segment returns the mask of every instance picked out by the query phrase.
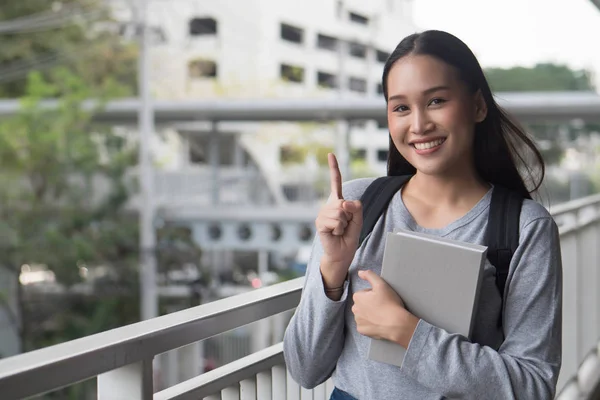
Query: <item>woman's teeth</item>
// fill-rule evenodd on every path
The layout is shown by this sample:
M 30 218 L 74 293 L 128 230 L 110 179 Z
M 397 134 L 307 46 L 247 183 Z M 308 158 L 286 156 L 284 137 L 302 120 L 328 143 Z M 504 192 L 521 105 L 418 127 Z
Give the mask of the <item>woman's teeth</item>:
M 440 139 L 429 142 L 419 143 L 414 143 L 414 147 L 419 150 L 424 150 L 432 148 L 440 145 L 446 140 L 444 139 Z

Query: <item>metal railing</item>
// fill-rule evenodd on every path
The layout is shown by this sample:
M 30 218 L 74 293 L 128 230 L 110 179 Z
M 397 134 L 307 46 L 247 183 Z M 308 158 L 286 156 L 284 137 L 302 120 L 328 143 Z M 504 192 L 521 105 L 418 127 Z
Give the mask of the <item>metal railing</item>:
M 302 289 L 303 277 L 290 281 L 80 339 L 9 358 L 0 361 L 0 391 L 2 399 L 18 399 L 46 392 L 97 376 L 97 396 L 99 400 L 195 399 L 202 398 L 213 400 L 250 399 L 326 400 L 332 388 L 330 380 L 311 391 L 300 387 L 286 372 L 281 343 L 163 390 L 154 393 L 152 360 L 159 354 L 191 344 L 230 330 L 294 308 L 298 305 Z M 598 341 L 600 333 L 600 196 L 597 195 L 554 207 L 551 211 L 559 226 L 563 264 L 563 363 L 558 385 L 559 399 L 568 399 L 575 392 L 579 399 L 588 398 L 598 386 Z

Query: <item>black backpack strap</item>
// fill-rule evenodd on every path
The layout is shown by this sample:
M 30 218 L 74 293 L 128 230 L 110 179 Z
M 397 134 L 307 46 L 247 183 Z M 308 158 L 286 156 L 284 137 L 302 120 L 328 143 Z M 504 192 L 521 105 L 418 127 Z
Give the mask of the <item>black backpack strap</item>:
M 363 224 L 359 240 L 359 248 L 372 230 L 382 213 L 386 210 L 388 205 L 392 198 L 411 177 L 411 175 L 405 175 L 401 176 L 386 176 L 375 179 L 367 188 L 361 197 L 363 209 Z
M 487 227 L 486 237 L 486 241 L 488 249 L 487 253 L 487 257 L 490 262 L 496 269 L 496 284 L 502 298 L 504 298 L 504 292 L 509 269 L 513 254 L 518 246 L 519 242 L 519 223 L 523 197 L 517 193 L 500 186 L 495 186 L 493 190 Z M 502 312 L 499 319 L 500 326 L 502 322 Z

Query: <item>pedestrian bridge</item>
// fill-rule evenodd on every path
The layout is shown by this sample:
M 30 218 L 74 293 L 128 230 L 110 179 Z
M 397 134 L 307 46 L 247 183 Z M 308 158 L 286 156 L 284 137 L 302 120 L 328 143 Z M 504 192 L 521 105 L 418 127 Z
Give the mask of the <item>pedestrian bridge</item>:
M 294 309 L 300 300 L 303 278 L 288 281 L 91 336 L 9 358 L 0 361 L 0 396 L 3 400 L 20 399 L 40 394 L 85 380 L 97 377 L 97 399 L 102 400 L 182 400 L 186 399 L 259 400 L 326 400 L 333 386 L 329 381 L 312 390 L 302 388 L 287 374 L 280 342 L 248 356 L 164 389 L 156 385 L 156 361 L 161 354 L 176 349 L 190 349 L 194 344 L 221 333 Z M 552 207 L 551 211 L 560 228 L 564 283 L 563 326 L 563 363 L 557 393 L 558 399 L 600 399 L 600 360 L 599 356 L 600 320 L 600 194 Z M 188 356 L 194 352 L 183 351 Z

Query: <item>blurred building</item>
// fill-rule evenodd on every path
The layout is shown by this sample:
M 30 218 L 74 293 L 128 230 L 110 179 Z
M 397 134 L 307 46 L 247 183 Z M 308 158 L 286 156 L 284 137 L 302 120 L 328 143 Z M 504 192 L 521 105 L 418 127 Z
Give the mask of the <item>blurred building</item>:
M 151 64 L 151 86 L 155 98 L 165 100 L 226 98 L 233 99 L 278 98 L 357 98 L 382 95 L 381 78 L 383 66 L 389 54 L 403 37 L 414 31 L 411 0 L 284 0 L 212 0 L 147 0 L 149 25 L 152 33 Z M 262 218 L 274 218 L 286 210 L 271 206 L 315 205 L 329 187 L 327 171 L 322 156 L 331 149 L 350 146 L 353 150 L 354 172 L 364 175 L 384 174 L 387 159 L 388 129 L 372 121 L 340 121 L 332 123 L 244 123 L 225 121 L 201 121 L 157 127 L 158 134 L 153 145 L 155 160 L 161 167 L 155 171 L 155 202 L 158 209 L 204 210 L 211 214 L 204 222 L 198 215 L 187 223 L 199 233 L 194 236 L 203 250 L 203 264 L 213 266 L 213 276 L 222 283 L 241 280 L 225 278 L 249 267 L 247 288 L 269 284 L 269 267 L 290 267 L 301 273 L 305 262 L 305 248 L 312 239 L 311 229 L 301 231 L 291 244 L 285 239 L 296 235 L 283 234 L 284 239 L 274 245 L 267 231 L 263 231 L 253 207 L 261 207 Z M 136 33 L 135 3 L 128 0 L 109 0 L 124 36 L 132 38 Z M 228 219 L 212 229 L 204 229 L 220 212 L 232 218 L 229 206 L 241 206 L 232 209 L 253 212 L 255 236 L 247 227 L 234 228 Z M 240 337 L 227 336 L 222 340 L 235 340 L 235 359 L 247 352 L 267 346 L 265 332 L 252 336 L 245 330 Z M 213 346 L 221 351 L 231 348 L 230 344 L 208 341 L 206 350 L 209 357 Z M 254 237 L 240 246 L 240 240 L 227 240 L 232 235 L 244 235 Z M 162 287 L 162 293 L 178 292 L 178 287 Z M 221 235 L 225 237 L 216 246 L 210 235 Z M 279 224 L 280 234 L 296 227 Z
M 297 98 L 381 96 L 381 72 L 389 53 L 403 37 L 415 30 L 412 20 L 412 0 L 380 0 L 367 2 L 356 0 L 251 0 L 247 1 L 229 0 L 209 2 L 197 0 L 166 1 L 150 0 L 148 11 L 154 45 L 152 49 L 152 82 L 155 96 L 161 99 L 252 98 Z M 335 148 L 349 131 L 355 165 L 360 165 L 360 175 L 384 174 L 388 142 L 387 129 L 371 121 L 355 121 L 350 124 L 307 124 L 289 123 L 239 124 L 223 121 L 214 126 L 206 124 L 192 124 L 176 127 L 177 135 L 157 146 L 164 168 L 173 171 L 165 180 L 157 182 L 159 190 L 166 183 L 169 195 L 177 193 L 175 173 L 201 182 L 202 169 L 210 164 L 210 131 L 219 130 L 219 162 L 225 174 L 235 175 L 239 168 L 253 168 L 271 193 L 266 202 L 295 201 L 311 202 L 321 194 L 313 187 L 322 172 L 316 161 L 323 160 L 324 149 Z M 123 22 L 123 35 L 133 35 L 135 14 L 130 1 L 112 0 L 116 17 Z

